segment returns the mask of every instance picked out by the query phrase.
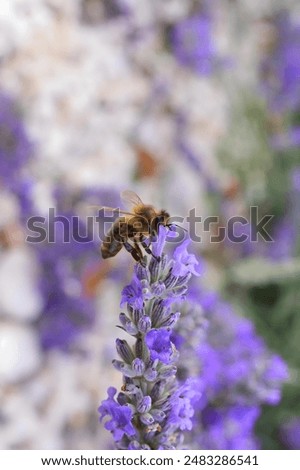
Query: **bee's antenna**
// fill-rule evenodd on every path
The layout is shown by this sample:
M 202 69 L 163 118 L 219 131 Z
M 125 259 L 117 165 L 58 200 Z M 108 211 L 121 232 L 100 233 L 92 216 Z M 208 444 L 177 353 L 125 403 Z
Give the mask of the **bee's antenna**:
M 188 230 L 183 227 L 176 224 L 169 224 L 165 225 L 169 228 L 171 228 L 173 226 L 180 228 L 186 232 L 188 232 Z

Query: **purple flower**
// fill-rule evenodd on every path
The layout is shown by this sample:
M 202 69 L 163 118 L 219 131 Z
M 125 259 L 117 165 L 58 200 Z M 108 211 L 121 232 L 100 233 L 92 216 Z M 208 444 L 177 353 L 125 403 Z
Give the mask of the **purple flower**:
M 159 236 L 156 237 L 156 240 L 153 241 L 151 247 L 152 245 L 152 251 L 154 255 L 154 256 L 159 257 L 162 255 L 162 252 L 166 242 L 169 232 L 168 228 L 161 225 L 159 228 Z
M 133 346 L 123 340 L 117 340 L 117 351 L 122 360 L 113 361 L 114 367 L 123 374 L 123 387 L 116 401 L 132 410 L 131 420 L 135 433 L 121 432 L 115 433 L 115 401 L 111 408 L 107 407 L 107 400 L 103 402 L 107 415 L 111 415 L 113 424 L 108 422 L 119 449 L 172 449 L 179 448 L 183 439 L 183 430 L 191 429 L 193 412 L 192 399 L 194 392 L 192 383 L 188 381 L 181 387 L 176 378 L 178 352 L 170 339 L 174 327 L 180 316 L 178 309 L 187 290 L 188 277 L 179 275 L 182 271 L 190 277 L 197 264 L 196 258 L 186 252 L 186 241 L 182 250 L 178 246 L 170 260 L 163 251 L 168 233 L 167 228 L 160 226 L 153 257 L 144 258 L 148 261 L 144 267 L 137 263 L 131 283 L 123 289 L 121 305 L 127 304 L 127 313 L 120 313 L 121 327 L 135 339 Z M 177 267 L 178 277 L 173 274 L 174 263 Z M 173 308 L 176 301 L 178 305 Z
M 174 254 L 174 261 L 173 268 L 172 272 L 174 276 L 178 277 L 180 276 L 184 276 L 190 273 L 196 276 L 202 275 L 202 267 L 199 263 L 194 254 L 190 254 L 187 250 L 187 247 L 191 241 L 187 238 L 180 246 L 175 249 Z
M 139 309 L 143 307 L 143 297 L 142 286 L 140 280 L 136 277 L 138 276 L 134 275 L 131 284 L 128 285 L 123 289 L 121 299 L 120 306 L 123 307 L 126 303 L 131 306 Z
M 150 355 L 153 360 L 157 359 L 162 362 L 166 364 L 170 363 L 171 356 L 173 351 L 172 346 L 170 339 L 170 332 L 166 329 L 153 329 L 147 333 L 145 339 L 147 345 L 150 350 Z
M 114 397 L 117 392 L 116 388 L 110 387 L 108 390 L 108 398 L 104 400 L 98 410 L 100 414 L 100 420 L 101 420 L 108 415 L 111 419 L 105 423 L 105 428 L 110 431 L 113 435 L 115 440 L 117 441 L 121 440 L 124 435 L 131 436 L 135 435 L 135 430 L 131 422 L 133 415 L 132 410 L 129 406 L 125 405 L 121 405 L 115 401 Z
M 198 14 L 179 22 L 174 26 L 171 34 L 172 50 L 177 60 L 183 65 L 191 68 L 200 75 L 210 75 L 213 70 L 216 57 L 216 52 L 213 40 L 212 27 L 212 19 L 206 14 Z
M 194 415 L 194 408 L 192 404 L 192 399 L 196 395 L 200 395 L 200 392 L 195 389 L 198 383 L 194 380 L 189 379 L 183 384 L 182 384 L 174 394 L 170 400 L 171 410 L 168 420 L 168 424 L 174 426 L 178 426 L 180 430 L 191 430 L 193 426 L 192 418 Z

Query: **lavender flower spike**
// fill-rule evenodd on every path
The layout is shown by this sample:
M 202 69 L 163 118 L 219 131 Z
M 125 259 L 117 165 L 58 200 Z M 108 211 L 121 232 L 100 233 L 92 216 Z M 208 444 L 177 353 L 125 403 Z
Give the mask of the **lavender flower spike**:
M 116 391 L 113 387 L 108 389 L 108 398 L 99 406 L 100 420 L 106 417 L 105 428 L 112 433 L 118 449 L 175 449 L 180 447 L 183 441 L 183 431 L 191 430 L 194 411 L 191 402 L 196 393 L 195 386 L 191 378 L 180 384 L 176 378 L 176 365 L 179 354 L 171 340 L 172 330 L 181 314 L 177 310 L 186 295 L 188 282 L 192 275 L 199 275 L 199 264 L 195 256 L 187 252 L 187 240 L 175 249 L 173 257 L 169 258 L 163 251 L 168 233 L 170 233 L 166 227 L 160 226 L 157 240 L 151 245 L 155 256 L 148 258 L 145 268 L 137 263 L 131 283 L 122 290 L 121 306 L 127 305 L 127 313 L 120 313 L 121 328 L 134 338 L 134 343 L 131 347 L 125 340 L 117 340 L 117 351 L 121 360 L 112 361 L 114 365 L 123 375 L 122 391 L 114 398 Z

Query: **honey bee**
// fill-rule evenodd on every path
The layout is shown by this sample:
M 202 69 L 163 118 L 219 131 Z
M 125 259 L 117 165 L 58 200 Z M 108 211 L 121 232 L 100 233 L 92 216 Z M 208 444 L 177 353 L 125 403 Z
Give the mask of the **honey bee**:
M 154 256 L 150 247 L 151 239 L 157 234 L 159 225 L 172 226 L 168 223 L 170 216 L 168 212 L 164 210 L 158 210 L 152 205 L 144 204 L 137 194 L 132 191 L 127 190 L 121 193 L 121 197 L 123 201 L 132 204 L 131 212 L 120 210 L 120 213 L 124 215 L 116 219 L 101 245 L 101 254 L 104 259 L 114 257 L 123 247 L 131 254 L 135 261 L 144 264 L 144 256 L 141 245 L 147 253 Z

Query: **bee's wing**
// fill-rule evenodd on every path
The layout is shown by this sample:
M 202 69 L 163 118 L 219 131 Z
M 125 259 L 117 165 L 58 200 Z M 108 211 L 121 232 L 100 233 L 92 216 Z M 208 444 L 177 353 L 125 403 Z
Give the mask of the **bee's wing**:
M 129 190 L 126 190 L 121 192 L 121 197 L 122 201 L 133 206 L 140 205 L 144 205 L 142 201 L 137 194 L 133 191 Z
M 94 205 L 90 206 L 89 207 L 89 208 L 93 208 L 102 209 L 114 212 L 114 211 L 118 211 L 120 214 L 133 215 L 133 216 L 136 214 L 126 211 L 125 211 L 119 208 L 114 208 L 106 206 Z

